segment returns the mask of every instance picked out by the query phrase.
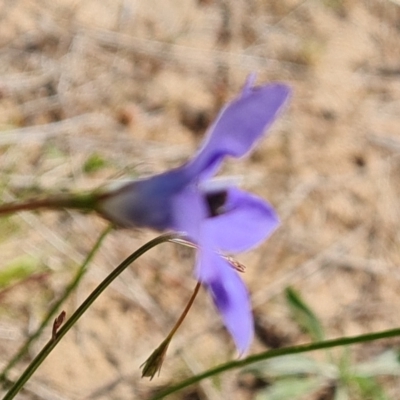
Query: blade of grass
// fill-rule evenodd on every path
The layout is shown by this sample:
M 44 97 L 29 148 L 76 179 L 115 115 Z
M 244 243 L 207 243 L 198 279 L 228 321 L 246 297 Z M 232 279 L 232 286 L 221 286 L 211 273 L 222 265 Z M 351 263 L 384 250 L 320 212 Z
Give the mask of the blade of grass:
M 323 329 L 319 319 L 308 304 L 305 301 L 300 294 L 295 289 L 291 287 L 287 287 L 285 290 L 285 294 L 286 300 L 289 306 L 292 311 L 293 316 L 300 328 L 307 332 L 313 341 L 321 341 L 325 339 Z

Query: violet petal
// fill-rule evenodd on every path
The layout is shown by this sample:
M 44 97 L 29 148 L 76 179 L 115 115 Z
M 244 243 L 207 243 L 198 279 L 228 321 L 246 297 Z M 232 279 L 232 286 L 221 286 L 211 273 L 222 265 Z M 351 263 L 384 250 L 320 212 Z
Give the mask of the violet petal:
M 199 243 L 203 230 L 205 222 L 208 216 L 207 207 L 204 195 L 200 192 L 196 186 L 190 185 L 175 195 L 172 200 L 171 205 L 171 213 L 173 217 L 171 226 L 170 228 L 175 231 L 184 233 L 190 239 L 195 243 Z
M 238 274 L 226 260 L 215 253 L 206 249 L 200 253 L 198 269 L 197 269 L 200 281 L 205 285 L 210 292 L 213 299 L 214 303 L 221 315 L 224 323 L 231 335 L 240 354 L 243 355 L 248 349 L 252 341 L 254 333 L 254 324 L 249 296 L 246 287 Z M 212 271 L 204 271 L 212 269 Z
M 224 207 L 224 212 L 220 215 L 208 219 L 204 221 L 204 232 L 207 232 L 208 240 L 212 243 L 214 247 L 223 252 L 232 253 L 237 253 L 248 250 L 256 246 L 264 240 L 276 229 L 279 224 L 279 220 L 273 208 L 261 198 L 235 188 L 231 188 L 227 190 L 227 199 Z
M 223 158 L 228 155 L 235 157 L 239 157 L 243 156 L 251 150 L 267 128 L 271 125 L 286 102 L 290 94 L 290 88 L 283 84 L 276 83 L 254 88 L 250 88 L 246 87 L 243 93 L 237 98 L 231 102 L 222 110 L 214 123 L 209 130 L 208 136 L 205 143 L 194 158 L 186 164 L 185 168 L 188 174 L 192 176 L 204 175 L 209 176 L 218 168 Z
M 176 194 L 183 190 L 189 182 L 181 169 L 175 169 L 155 176 L 130 182 L 111 193 L 100 202 L 98 206 L 98 211 L 117 225 L 125 227 L 149 227 L 160 231 L 172 228 L 173 220 L 173 216 L 171 206 L 172 201 Z

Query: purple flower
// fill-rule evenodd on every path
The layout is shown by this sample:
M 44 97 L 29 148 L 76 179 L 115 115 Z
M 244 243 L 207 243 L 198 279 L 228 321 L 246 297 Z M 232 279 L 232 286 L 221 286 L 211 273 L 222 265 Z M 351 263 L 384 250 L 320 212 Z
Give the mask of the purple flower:
M 211 179 L 226 156 L 241 157 L 248 153 L 275 119 L 288 99 L 290 91 L 287 86 L 279 83 L 264 85 L 260 87 L 251 87 L 255 77 L 249 79 L 241 94 L 223 109 L 209 131 L 204 144 L 193 158 L 180 167 L 152 177 L 127 183 L 122 187 L 104 198 L 99 209 L 108 219 L 122 226 L 148 227 L 158 230 L 171 230 L 183 233 L 199 247 L 196 271 L 196 276 L 209 291 L 241 355 L 248 349 L 253 337 L 253 321 L 248 292 L 237 272 L 222 254 L 226 253 L 233 254 L 247 250 L 257 245 L 268 237 L 278 225 L 278 219 L 272 207 L 262 199 L 240 190 L 226 182 Z

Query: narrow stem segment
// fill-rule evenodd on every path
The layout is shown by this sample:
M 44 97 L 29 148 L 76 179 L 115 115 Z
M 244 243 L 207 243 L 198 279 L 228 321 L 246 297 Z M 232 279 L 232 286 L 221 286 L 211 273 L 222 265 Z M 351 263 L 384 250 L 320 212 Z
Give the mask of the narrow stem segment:
M 174 335 L 186 317 L 198 293 L 201 286 L 201 282 L 197 282 L 196 286 L 189 301 L 181 315 L 170 332 L 167 336 L 158 347 L 154 350 L 150 356 L 140 367 L 143 368 L 142 373 L 142 377 L 149 377 L 151 381 L 157 373 L 160 373 L 163 362 L 169 345 Z
M 82 194 L 74 194 L 62 195 L 44 198 L 35 199 L 19 202 L 14 202 L 2 204 L 0 206 L 0 216 L 6 215 L 21 211 L 32 211 L 42 209 L 60 209 L 64 208 L 71 209 L 78 209 L 83 211 L 88 210 L 94 210 L 100 197 L 97 193 L 84 193 Z
M 167 339 L 171 339 L 178 329 L 186 317 L 198 293 L 201 286 L 201 282 L 197 282 L 196 286 L 191 297 L 184 310 L 180 317 L 170 332 L 167 337 Z

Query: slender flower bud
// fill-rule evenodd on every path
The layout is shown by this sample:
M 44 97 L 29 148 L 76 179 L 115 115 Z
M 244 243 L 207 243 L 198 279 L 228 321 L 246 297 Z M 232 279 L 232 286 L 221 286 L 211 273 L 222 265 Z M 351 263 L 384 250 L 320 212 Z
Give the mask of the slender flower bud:
M 173 336 L 168 336 L 160 345 L 140 367 L 142 368 L 142 377 L 149 377 L 151 381 L 157 373 L 160 374 L 161 368 L 164 361 L 167 350 L 170 342 Z
M 142 373 L 142 377 L 150 377 L 150 380 L 152 380 L 156 373 L 160 373 L 161 368 L 168 348 L 170 342 L 178 329 L 187 315 L 199 291 L 201 284 L 202 283 L 198 282 L 189 301 L 180 317 L 166 338 L 154 352 L 150 356 L 142 365 L 143 368 Z

